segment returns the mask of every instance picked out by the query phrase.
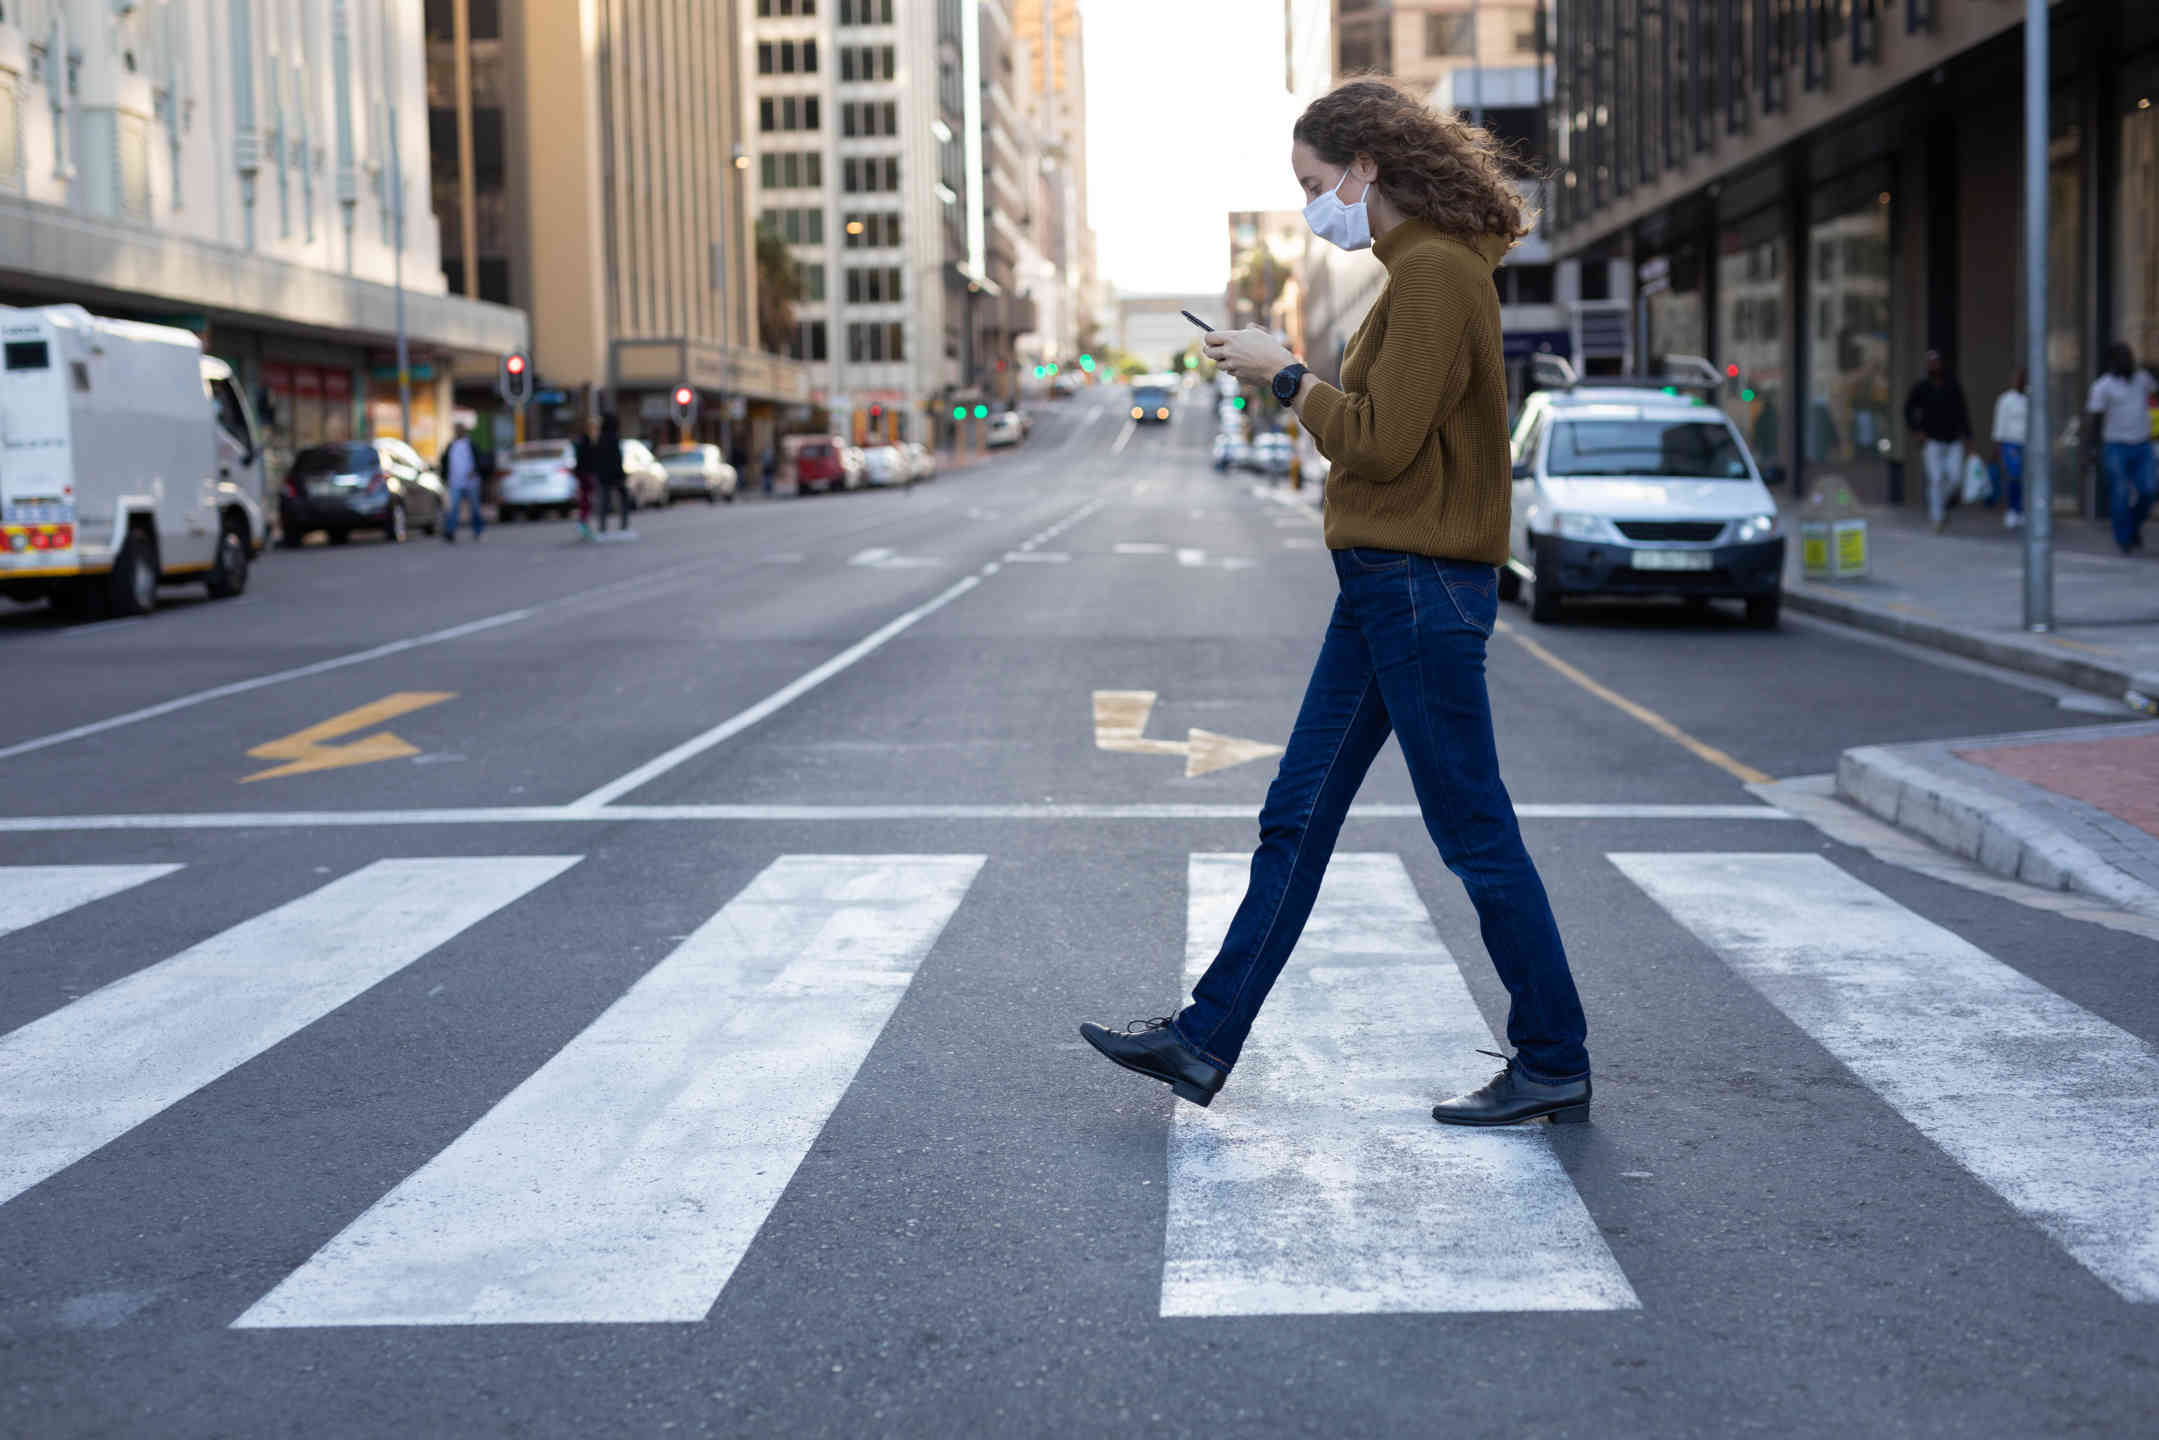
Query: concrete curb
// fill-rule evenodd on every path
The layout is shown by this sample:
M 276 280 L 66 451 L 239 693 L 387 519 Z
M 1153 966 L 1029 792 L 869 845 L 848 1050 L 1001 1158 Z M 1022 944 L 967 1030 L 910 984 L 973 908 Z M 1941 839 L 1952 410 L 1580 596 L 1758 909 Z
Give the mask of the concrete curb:
M 2058 738 L 2061 731 L 2032 736 L 1855 748 L 1840 756 L 1835 785 L 1837 795 L 1888 822 L 2001 875 L 2047 889 L 2084 894 L 2138 914 L 2159 918 L 2159 886 L 2146 877 L 2159 876 L 2159 841 L 2097 809 L 1962 761 L 1953 751 L 1975 745 Z M 2159 734 L 2159 726 L 2127 727 Z
M 2042 638 L 1980 632 L 1905 614 L 1809 582 L 1786 582 L 1783 603 L 1791 609 L 2072 686 L 2119 700 L 2131 689 L 2148 696 L 2159 696 L 2159 675 L 2134 672 L 2123 666 L 2066 653 Z

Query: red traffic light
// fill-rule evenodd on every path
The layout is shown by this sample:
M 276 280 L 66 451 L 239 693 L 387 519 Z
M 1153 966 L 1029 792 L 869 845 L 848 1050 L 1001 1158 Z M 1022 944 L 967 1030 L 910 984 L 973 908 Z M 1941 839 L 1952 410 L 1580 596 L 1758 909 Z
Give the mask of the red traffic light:
M 1729 363 L 1726 368 L 1726 373 L 1729 378 L 1737 379 L 1740 373 L 1740 367 L 1735 363 Z
M 879 419 L 883 417 L 884 410 L 882 404 L 872 404 L 869 408 L 869 415 L 871 419 Z
M 673 396 L 674 404 L 679 407 L 686 407 L 691 404 L 694 397 L 693 391 L 687 386 L 675 388 Z
M 521 376 L 527 368 L 527 359 L 521 354 L 512 354 L 505 360 L 505 368 L 511 376 Z

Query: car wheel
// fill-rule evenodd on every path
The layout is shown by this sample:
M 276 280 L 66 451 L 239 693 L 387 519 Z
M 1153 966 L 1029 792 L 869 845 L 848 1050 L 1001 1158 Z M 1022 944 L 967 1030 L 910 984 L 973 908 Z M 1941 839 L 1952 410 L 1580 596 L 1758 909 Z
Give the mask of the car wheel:
M 705 498 L 709 506 L 719 503 L 720 496 L 716 491 L 708 488 L 705 493 Z M 726 498 L 731 502 L 733 498 L 731 492 Z
M 350 530 L 338 529 L 332 529 L 327 532 L 328 540 L 331 545 L 343 545 L 348 543 L 350 538 Z
M 221 532 L 212 568 L 205 585 L 211 598 L 232 598 L 244 593 L 248 579 L 250 563 L 249 546 L 241 528 L 241 523 L 228 518 Z
M 1513 603 L 1519 598 L 1522 583 L 1520 575 L 1509 565 L 1499 566 L 1497 595 L 1500 602 Z
M 518 513 L 517 507 L 513 505 L 498 505 L 498 512 L 497 519 L 498 523 L 506 525 L 512 523 L 517 519 Z
M 388 544 L 402 544 L 408 537 L 407 513 L 402 502 L 392 502 L 385 524 L 385 539 Z
M 565 504 L 556 507 L 555 514 L 557 519 L 566 520 L 570 518 L 574 509 L 572 505 Z
M 108 612 L 115 617 L 145 616 L 156 607 L 158 564 L 154 541 L 141 529 L 130 531 L 108 577 L 106 599 Z
M 1775 629 L 1779 627 L 1781 608 L 1781 594 L 1772 594 L 1767 596 L 1748 598 L 1745 603 L 1747 624 L 1751 627 L 1761 629 Z
M 1557 586 L 1549 579 L 1530 578 L 1522 582 L 1522 590 L 1531 620 L 1536 623 L 1553 623 L 1561 620 L 1561 597 Z M 1539 574 L 1549 577 L 1553 569 L 1539 554 L 1537 569 Z

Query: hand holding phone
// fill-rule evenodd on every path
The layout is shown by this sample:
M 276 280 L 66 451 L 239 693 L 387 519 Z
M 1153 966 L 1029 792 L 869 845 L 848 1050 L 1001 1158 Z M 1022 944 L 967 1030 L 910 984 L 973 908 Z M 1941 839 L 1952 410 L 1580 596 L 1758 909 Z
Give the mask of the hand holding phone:
M 1204 321 L 1188 310 L 1180 310 L 1180 314 L 1191 323 L 1202 330 L 1213 334 L 1217 328 Z

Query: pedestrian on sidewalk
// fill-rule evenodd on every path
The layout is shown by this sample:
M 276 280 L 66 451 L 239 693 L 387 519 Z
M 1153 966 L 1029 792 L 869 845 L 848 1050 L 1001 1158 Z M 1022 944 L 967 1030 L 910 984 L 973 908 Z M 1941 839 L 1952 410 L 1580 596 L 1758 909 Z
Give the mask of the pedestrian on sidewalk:
M 1994 409 L 1991 436 L 1995 451 L 1995 462 L 2004 480 L 2006 497 L 2005 528 L 2016 529 L 2024 523 L 2023 474 L 2025 447 L 2029 422 L 2028 371 L 2019 368 L 2010 387 L 1998 397 Z
M 629 533 L 631 502 L 627 487 L 619 418 L 610 412 L 602 422 L 593 460 L 599 507 L 599 533 L 605 535 L 610 511 L 620 504 L 620 533 Z
M 595 538 L 591 523 L 598 480 L 597 471 L 597 449 L 589 421 L 581 422 L 573 443 L 573 466 L 578 489 L 577 517 L 579 538 L 588 541 Z
M 761 490 L 764 497 L 770 499 L 773 493 L 776 464 L 776 457 L 773 445 L 769 442 L 763 448 L 761 459 Z
M 454 545 L 461 512 L 469 504 L 472 536 L 477 543 L 484 530 L 480 488 L 481 465 L 479 452 L 472 438 L 470 425 L 460 422 L 456 427 L 453 439 L 441 458 L 438 467 L 448 490 L 448 503 L 443 525 L 443 538 Z
M 2150 370 L 2138 367 L 2132 348 L 2125 342 L 2114 342 L 2106 351 L 2106 369 L 2091 386 L 2087 403 L 2091 451 L 2106 481 L 2115 542 L 2124 556 L 2142 547 L 2142 528 L 2159 493 L 2150 415 L 2153 395 L 2159 388 Z
M 1908 426 L 1924 438 L 1923 456 L 1930 519 L 1938 532 L 1946 528 L 1948 509 L 1957 503 L 1963 480 L 1965 441 L 1970 434 L 1968 407 L 1960 383 L 1948 374 L 1942 353 L 1930 349 L 1926 355 L 1926 375 L 1911 388 L 1906 401 L 1905 416 Z
M 1359 79 L 1314 101 L 1294 125 L 1292 160 L 1313 232 L 1344 250 L 1373 249 L 1389 279 L 1343 362 L 1341 388 L 1319 381 L 1263 328 L 1207 334 L 1206 356 L 1245 384 L 1271 387 L 1332 463 L 1324 528 L 1340 590 L 1295 727 L 1263 808 L 1247 892 L 1213 961 L 1181 1012 L 1114 1031 L 1085 1023 L 1081 1035 L 1108 1058 L 1206 1106 L 1228 1078 L 1261 1005 L 1302 934 L 1350 803 L 1390 733 L 1399 737 L 1430 836 L 1477 909 L 1486 946 L 1511 999 L 1507 1031 L 1515 1053 L 1488 1084 L 1435 1106 L 1434 1119 L 1455 1126 L 1587 1120 L 1591 1091 L 1585 1020 L 1552 910 L 1500 776 L 1484 672 L 1487 641 L 1496 623 L 1498 566 L 1506 558 L 1510 492 L 1507 373 L 1493 270 L 1529 228 L 1497 140 L 1380 79 Z

